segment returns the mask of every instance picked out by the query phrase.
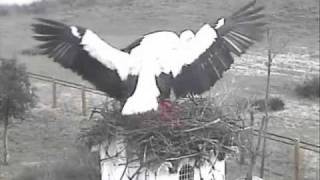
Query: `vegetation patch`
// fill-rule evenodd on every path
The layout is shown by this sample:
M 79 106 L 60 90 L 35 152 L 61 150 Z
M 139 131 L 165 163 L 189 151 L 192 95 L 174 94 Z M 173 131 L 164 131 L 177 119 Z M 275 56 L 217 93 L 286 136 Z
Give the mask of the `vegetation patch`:
M 311 78 L 307 78 L 302 84 L 298 84 L 295 88 L 295 91 L 297 95 L 301 97 L 308 98 L 320 97 L 320 88 L 319 77 L 315 76 Z
M 268 99 L 267 106 L 269 111 L 279 111 L 284 109 L 285 104 L 281 98 L 277 97 L 272 97 Z M 266 109 L 265 99 L 256 99 L 252 104 L 252 105 L 256 110 L 261 111 L 265 111 Z
M 5 16 L 13 14 L 42 14 L 46 13 L 50 6 L 51 7 L 53 4 L 53 2 L 43 1 L 38 1 L 40 2 L 35 2 L 28 5 L 0 5 L 0 16 Z
M 3 134 L 2 138 L 3 142 L 3 164 L 6 165 L 8 164 L 8 127 L 10 122 L 9 120 L 13 118 L 23 119 L 23 118 L 30 109 L 34 107 L 37 101 L 36 96 L 34 92 L 35 89 L 31 86 L 25 66 L 17 63 L 16 59 L 8 59 L 0 58 L 0 122 L 3 121 Z

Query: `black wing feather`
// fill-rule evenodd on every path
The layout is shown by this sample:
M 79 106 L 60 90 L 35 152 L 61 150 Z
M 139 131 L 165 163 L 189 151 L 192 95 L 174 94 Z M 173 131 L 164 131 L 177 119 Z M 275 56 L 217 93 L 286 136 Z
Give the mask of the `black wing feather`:
M 140 44 L 144 38 L 145 37 L 140 37 L 140 38 L 136 40 L 130 44 L 126 47 L 122 49 L 120 49 L 124 52 L 131 53 L 131 51 L 135 48 L 140 45 Z
M 64 67 L 70 69 L 80 75 L 86 80 L 92 83 L 98 89 L 105 92 L 110 96 L 115 98 L 121 100 L 128 96 L 127 86 L 122 81 L 116 71 L 108 68 L 102 64 L 96 59 L 90 56 L 88 52 L 84 50 L 82 45 L 80 44 L 83 36 L 84 36 L 86 29 L 75 25 L 80 36 L 80 37 L 75 36 L 72 32 L 70 26 L 66 25 L 62 23 L 51 20 L 41 18 L 37 18 L 38 23 L 32 25 L 35 34 L 33 38 L 43 43 L 41 43 L 38 47 L 41 51 L 41 53 L 53 58 L 57 62 Z
M 238 39 L 233 39 L 232 42 L 237 42 L 243 40 L 248 39 L 252 41 L 257 41 L 262 39 L 263 35 L 263 33 L 265 30 L 264 26 L 267 24 L 264 20 L 265 15 L 264 14 L 260 14 L 264 8 L 265 7 L 259 6 L 260 7 L 255 7 L 255 2 L 257 1 L 253 1 L 248 4 L 239 10 L 231 16 L 230 17 L 225 19 L 225 24 L 217 29 L 217 31 L 220 37 L 228 36 L 228 34 L 237 34 L 242 35 L 237 38 Z M 244 47 L 243 51 L 244 51 L 249 47 Z M 242 36 L 246 38 L 244 38 L 240 37 Z
M 234 13 L 229 18 L 223 19 L 226 21 L 222 26 L 215 28 L 218 36 L 215 42 L 192 63 L 188 65 L 183 66 L 181 72 L 172 80 L 172 84 L 176 97 L 183 97 L 190 93 L 191 94 L 200 94 L 210 89 L 222 76 L 224 72 L 230 68 L 234 61 L 232 53 L 238 56 L 246 52 L 249 47 L 253 45 L 255 41 L 259 40 L 263 37 L 264 27 L 267 24 L 262 20 L 265 16 L 261 13 L 264 7 L 255 7 L 256 1 L 252 1 Z
M 174 92 L 177 97 L 184 97 L 188 94 L 200 94 L 210 89 L 222 76 L 223 72 L 229 69 L 234 60 L 230 53 L 229 49 L 226 48 L 222 42 L 212 44 L 210 48 L 202 54 L 200 56 L 194 63 L 184 66 L 181 71 L 172 81 Z

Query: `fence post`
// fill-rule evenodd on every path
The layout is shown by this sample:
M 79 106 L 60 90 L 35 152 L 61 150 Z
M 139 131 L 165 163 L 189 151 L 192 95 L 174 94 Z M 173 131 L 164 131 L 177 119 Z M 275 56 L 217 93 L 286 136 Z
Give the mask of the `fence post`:
M 294 180 L 302 180 L 303 178 L 302 179 L 303 171 L 302 173 L 303 157 L 303 151 L 301 151 L 300 146 L 300 141 L 298 138 L 295 142 L 294 151 Z
M 82 115 L 85 116 L 86 116 L 86 98 L 85 87 L 83 86 L 81 91 L 81 95 L 82 99 L 81 97 L 82 101 Z
M 57 86 L 56 80 L 52 78 L 52 108 L 56 108 L 57 106 L 57 101 L 56 88 L 56 84 Z

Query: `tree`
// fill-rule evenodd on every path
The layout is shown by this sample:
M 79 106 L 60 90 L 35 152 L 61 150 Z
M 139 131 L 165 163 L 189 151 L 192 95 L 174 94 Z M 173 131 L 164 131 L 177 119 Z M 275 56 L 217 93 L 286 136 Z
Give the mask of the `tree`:
M 35 97 L 34 90 L 29 81 L 25 66 L 16 63 L 18 62 L 14 59 L 6 59 L 0 58 L 0 121 L 3 121 L 4 130 L 3 133 L 3 144 L 4 148 L 3 155 L 3 162 L 6 166 L 8 163 L 8 127 L 10 118 L 21 118 L 25 115 L 27 111 L 35 105 L 36 95 Z

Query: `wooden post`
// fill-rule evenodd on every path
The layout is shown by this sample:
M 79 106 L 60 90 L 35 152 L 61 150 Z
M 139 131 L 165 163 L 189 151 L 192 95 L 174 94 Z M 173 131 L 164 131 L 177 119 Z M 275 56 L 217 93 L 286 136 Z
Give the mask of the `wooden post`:
M 302 180 L 303 178 L 303 171 L 302 173 L 303 167 L 302 169 L 303 161 L 303 151 L 301 151 L 300 146 L 300 141 L 298 138 L 295 143 L 294 152 L 294 180 Z
M 56 84 L 57 84 L 55 79 L 52 79 L 52 108 L 56 108 L 57 106 L 57 101 L 56 88 Z
M 256 157 L 258 153 L 258 149 L 255 149 L 254 144 L 254 129 L 254 121 L 255 123 L 254 115 L 254 111 L 252 110 L 250 110 L 250 126 L 251 128 L 249 134 L 249 147 L 250 155 L 249 170 L 248 170 L 246 179 L 248 180 L 252 180 L 254 167 L 255 165 Z M 257 146 L 260 146 L 258 143 Z
M 7 97 L 6 104 L 6 111 L 4 115 L 4 124 L 3 141 L 3 163 L 4 165 L 8 165 L 8 133 L 9 117 L 9 105 L 10 103 L 8 98 Z
M 85 116 L 86 116 L 86 98 L 85 87 L 82 87 L 81 93 L 82 101 L 82 115 Z
M 269 118 L 268 107 L 270 87 L 271 66 L 272 64 L 273 59 L 272 56 L 272 45 L 271 43 L 272 41 L 270 33 L 270 31 L 268 28 L 267 33 L 268 49 L 268 53 L 267 72 L 267 82 L 266 86 L 265 103 L 265 119 L 263 131 L 263 143 L 261 159 L 260 176 L 262 179 L 264 176 L 265 162 L 267 146 L 267 142 L 266 133 L 268 129 Z
M 246 154 L 245 148 L 241 147 L 239 147 L 239 157 L 240 155 L 239 159 L 239 163 L 240 165 L 244 165 L 245 163 L 245 154 L 246 156 L 245 152 Z

